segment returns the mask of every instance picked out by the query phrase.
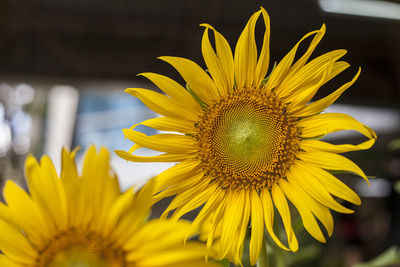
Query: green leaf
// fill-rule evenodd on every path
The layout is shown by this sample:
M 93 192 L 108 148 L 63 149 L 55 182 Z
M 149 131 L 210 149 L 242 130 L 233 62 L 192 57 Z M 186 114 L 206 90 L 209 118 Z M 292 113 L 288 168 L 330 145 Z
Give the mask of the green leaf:
M 375 258 L 368 262 L 355 264 L 351 267 L 383 267 L 390 266 L 398 264 L 400 264 L 400 251 L 398 247 L 394 246 L 393 246 Z

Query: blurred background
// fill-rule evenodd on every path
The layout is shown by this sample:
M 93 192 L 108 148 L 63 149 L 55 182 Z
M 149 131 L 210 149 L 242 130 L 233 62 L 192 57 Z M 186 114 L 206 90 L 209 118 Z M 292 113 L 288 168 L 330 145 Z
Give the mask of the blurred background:
M 347 153 L 348 157 L 357 162 L 367 174 L 374 177 L 369 188 L 361 179 L 348 176 L 341 176 L 364 200 L 353 215 L 336 215 L 334 235 L 327 244 L 319 245 L 306 234 L 301 239 L 300 252 L 296 258 L 286 257 L 286 266 L 351 266 L 358 262 L 370 260 L 395 245 L 400 246 L 400 125 L 400 1 L 360 0 L 283 0 L 277 1 L 199 0 L 145 1 L 123 0 L 110 1 L 106 0 L 0 0 L 0 184 L 10 178 L 24 186 L 24 160 L 29 153 L 39 157 L 45 153 L 50 155 L 59 170 L 60 148 L 64 145 L 69 147 L 82 146 L 82 151 L 90 144 L 103 145 L 111 150 L 120 149 L 127 150 L 132 144 L 122 135 L 122 129 L 156 115 L 137 100 L 122 91 L 128 87 L 142 87 L 158 90 L 143 78 L 137 77 L 137 73 L 149 71 L 164 74 L 179 81 L 184 82 L 171 67 L 155 57 L 166 55 L 186 57 L 204 65 L 200 49 L 202 29 L 198 24 L 206 22 L 216 27 L 228 40 L 233 48 L 248 18 L 262 5 L 269 13 L 271 20 L 271 62 L 279 61 L 305 33 L 320 28 L 324 22 L 328 31 L 313 56 L 338 48 L 348 49 L 348 54 L 343 58 L 353 66 L 319 91 L 317 98 L 325 95 L 351 79 L 360 65 L 363 69 L 360 78 L 328 111 L 348 113 L 375 130 L 378 135 L 377 144 L 368 151 Z M 172 165 L 168 164 L 128 163 L 113 155 L 112 163 L 120 177 L 123 190 L 134 184 L 141 185 L 150 177 Z M 336 143 L 356 143 L 361 141 L 360 136 L 350 131 L 331 136 L 329 141 Z M 261 22 L 257 28 L 257 38 L 260 44 L 264 29 Z M 166 204 L 161 202 L 155 209 L 153 216 L 157 216 Z M 155 130 L 143 129 L 146 134 L 154 134 Z M 300 48 L 300 53 L 306 49 L 305 45 Z M 145 150 L 144 155 L 153 153 Z

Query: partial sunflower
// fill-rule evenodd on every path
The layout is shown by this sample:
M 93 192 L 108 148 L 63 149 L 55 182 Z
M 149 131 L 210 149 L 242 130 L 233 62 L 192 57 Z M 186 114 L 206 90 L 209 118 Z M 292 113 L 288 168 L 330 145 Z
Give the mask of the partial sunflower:
M 136 193 L 131 189 L 121 194 L 116 174 L 111 170 L 109 163 L 109 152 L 103 148 L 98 155 L 93 146 L 86 153 L 82 174 L 78 174 L 74 161 L 74 154 L 63 150 L 61 178 L 59 178 L 48 156 L 42 158 L 40 164 L 31 156 L 26 160 L 26 172 L 30 195 L 11 181 L 7 181 L 4 191 L 4 195 L 7 205 L 0 203 L 0 252 L 0 266 L 31 266 L 36 267 L 61 266 L 94 266 L 98 267 L 117 266 L 153 266 L 206 266 L 205 257 L 207 250 L 204 245 L 190 240 L 184 246 L 184 239 L 190 230 L 190 223 L 182 221 L 178 222 L 154 220 L 146 222 L 151 204 L 152 182 Z
M 160 57 L 178 71 L 187 83 L 186 89 L 167 77 L 152 73 L 141 73 L 168 95 L 138 88 L 127 88 L 127 92 L 138 98 L 151 109 L 164 116 L 139 123 L 155 129 L 176 133 L 147 136 L 135 130 L 136 125 L 124 130 L 125 136 L 135 143 L 129 152 L 116 151 L 119 156 L 127 160 L 138 162 L 180 162 L 156 177 L 155 199 L 176 195 L 163 215 L 175 210 L 172 217 L 176 219 L 189 211 L 202 207 L 192 226 L 206 225 L 207 246 L 215 245 L 218 249 L 220 258 L 228 257 L 237 264 L 241 262 L 241 255 L 247 227 L 251 223 L 251 236 L 249 248 L 251 265 L 255 263 L 259 255 L 264 233 L 264 224 L 273 241 L 284 250 L 298 251 L 298 243 L 291 225 L 291 218 L 287 198 L 296 207 L 308 232 L 319 241 L 326 242 L 316 219 L 320 221 L 330 237 L 333 230 L 333 220 L 329 209 L 346 214 L 353 211 L 337 203 L 333 195 L 358 205 L 361 201 L 357 194 L 332 175 L 330 171 L 342 171 L 356 174 L 368 181 L 363 171 L 355 163 L 337 153 L 371 148 L 376 138 L 375 132 L 348 115 L 336 113 L 321 113 L 355 82 L 360 71 L 348 82 L 324 98 L 310 103 L 318 89 L 349 66 L 348 62 L 338 61 L 347 51 L 334 50 L 309 61 L 310 56 L 325 33 L 325 26 L 304 36 L 294 47 L 270 72 L 267 78 L 269 59 L 270 20 L 267 12 L 262 8 L 252 15 L 239 38 L 233 56 L 229 44 L 221 34 L 208 24 L 202 24 L 205 28 L 201 46 L 208 73 L 195 63 L 187 59 L 176 57 Z M 321 136 L 341 130 L 355 130 L 366 136 L 369 140 L 357 145 L 346 144 L 335 145 L 319 140 Z M 281 216 L 287 235 L 288 244 L 284 245 L 273 232 L 274 216 L 274 206 Z M 255 27 L 261 14 L 266 28 L 259 56 L 255 39 Z M 136 156 L 132 153 L 141 147 L 145 147 L 166 153 L 151 157 Z M 297 49 L 302 42 L 313 36 L 307 51 L 294 62 Z M 215 48 L 210 44 L 209 31 L 213 32 Z

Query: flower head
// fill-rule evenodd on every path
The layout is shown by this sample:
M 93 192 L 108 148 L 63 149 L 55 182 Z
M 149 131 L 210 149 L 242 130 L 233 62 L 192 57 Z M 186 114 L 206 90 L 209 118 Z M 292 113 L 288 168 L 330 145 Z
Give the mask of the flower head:
M 62 169 L 60 179 L 47 155 L 42 158 L 40 164 L 31 156 L 26 160 L 26 173 L 30 194 L 28 194 L 14 183 L 8 180 L 3 193 L 8 205 L 0 203 L 0 249 L 4 254 L 0 254 L 0 266 L 94 266 L 99 267 L 118 266 L 205 266 L 206 248 L 202 244 L 190 241 L 184 246 L 184 239 L 190 229 L 190 224 L 183 221 L 178 222 L 154 220 L 146 222 L 151 204 L 152 182 L 136 193 L 131 189 L 123 193 L 120 192 L 118 181 L 109 164 L 109 152 L 102 148 L 98 154 L 93 146 L 86 153 L 82 174 L 78 174 L 74 161 L 74 152 L 70 153 L 64 149 L 62 153 Z
M 346 114 L 332 113 L 321 113 L 355 82 L 360 71 L 348 82 L 324 98 L 310 102 L 320 87 L 347 68 L 350 64 L 339 60 L 347 51 L 335 50 L 309 60 L 310 56 L 325 33 L 325 26 L 304 36 L 292 49 L 270 72 L 267 78 L 269 59 L 270 21 L 267 12 L 262 8 L 252 15 L 240 36 L 233 55 L 228 43 L 222 35 L 208 24 L 202 24 L 205 28 L 201 46 L 208 73 L 193 61 L 177 57 L 160 57 L 178 71 L 187 83 L 185 88 L 167 77 L 152 73 L 141 73 L 159 87 L 166 95 L 139 88 L 128 88 L 127 92 L 140 99 L 150 108 L 163 116 L 139 123 L 159 130 L 179 132 L 147 136 L 135 130 L 136 125 L 124 130 L 126 137 L 136 143 L 129 152 L 117 151 L 118 155 L 125 159 L 138 162 L 164 161 L 180 162 L 156 177 L 156 199 L 176 195 L 163 215 L 175 210 L 172 217 L 176 219 L 189 211 L 202 207 L 192 226 L 203 225 L 208 246 L 215 246 L 219 252 L 219 258 L 227 257 L 240 264 L 244 238 L 250 222 L 251 236 L 249 248 L 251 265 L 255 263 L 260 251 L 265 227 L 276 244 L 283 249 L 294 251 L 298 250 L 298 242 L 292 228 L 288 199 L 299 212 L 306 230 L 319 241 L 325 242 L 325 237 L 316 219 L 320 221 L 330 237 L 334 223 L 329 209 L 344 213 L 353 212 L 335 200 L 334 196 L 359 205 L 360 197 L 328 171 L 337 170 L 356 174 L 368 180 L 363 171 L 356 164 L 337 153 L 371 148 L 377 136 L 372 130 Z M 321 136 L 341 130 L 356 130 L 369 139 L 358 145 L 343 144 L 335 145 L 319 140 Z M 288 241 L 285 245 L 273 231 L 275 208 L 282 219 Z M 255 26 L 261 15 L 266 28 L 259 56 L 255 39 Z M 151 157 L 143 157 L 132 154 L 139 147 L 145 147 L 166 153 Z M 294 61 L 299 44 L 313 37 L 305 53 Z M 214 48 L 210 41 L 210 31 L 214 36 Z

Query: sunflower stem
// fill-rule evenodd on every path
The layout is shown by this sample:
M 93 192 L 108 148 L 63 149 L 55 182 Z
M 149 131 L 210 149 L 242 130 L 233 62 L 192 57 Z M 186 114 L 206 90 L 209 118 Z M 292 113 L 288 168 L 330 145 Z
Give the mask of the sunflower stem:
M 257 263 L 257 267 L 268 267 L 269 265 L 267 251 L 267 247 L 266 236 L 265 234 L 263 240 L 259 257 Z

